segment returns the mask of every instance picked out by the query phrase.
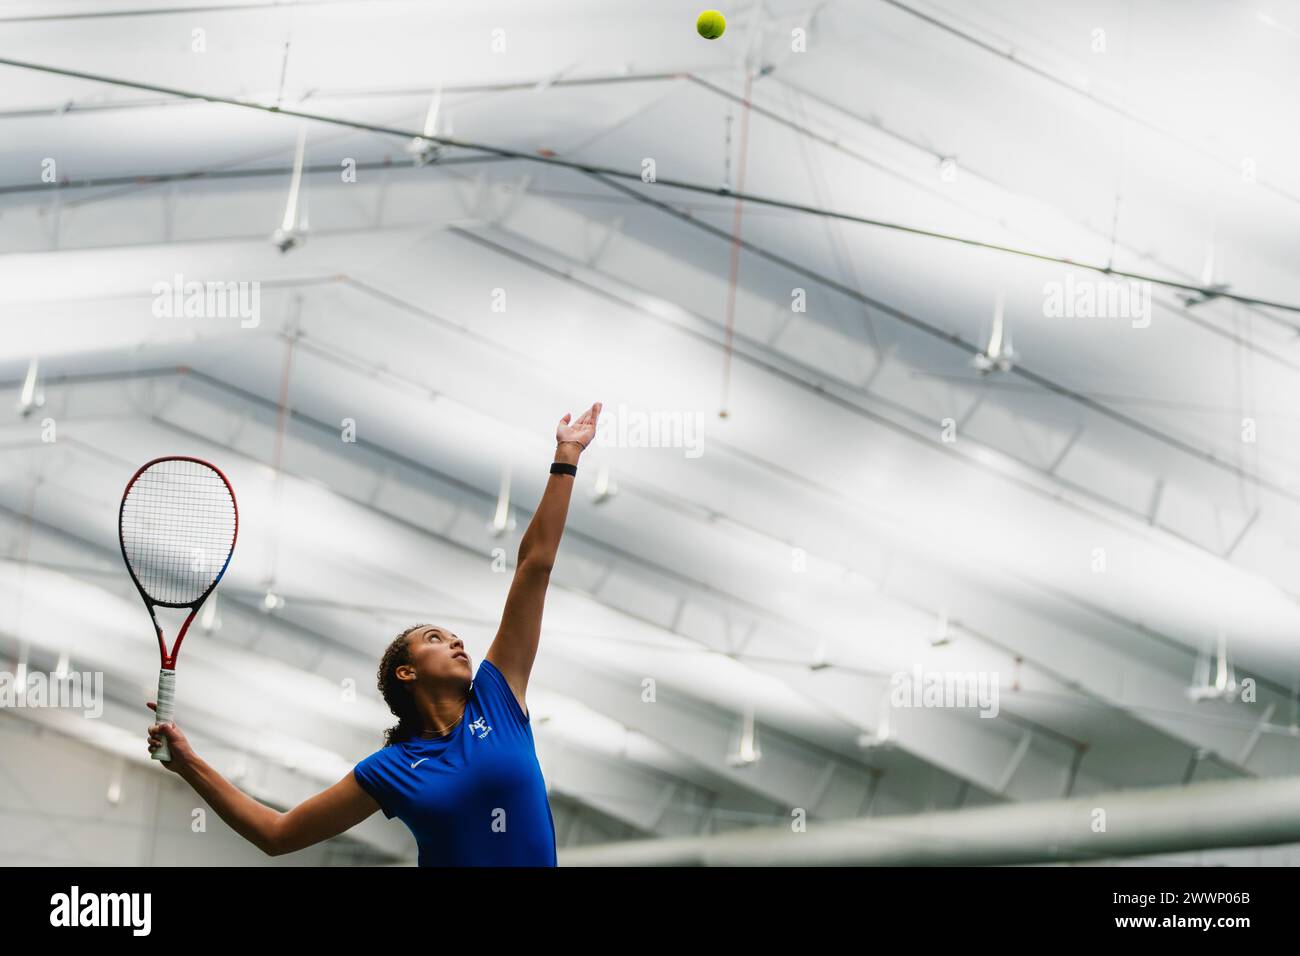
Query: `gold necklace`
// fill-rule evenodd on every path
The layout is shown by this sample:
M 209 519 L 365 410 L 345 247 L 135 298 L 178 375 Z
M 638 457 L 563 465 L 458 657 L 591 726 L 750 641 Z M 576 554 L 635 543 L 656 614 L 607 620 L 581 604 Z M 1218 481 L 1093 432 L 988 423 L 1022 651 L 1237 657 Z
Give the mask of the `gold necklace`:
M 459 723 L 463 718 L 465 711 L 464 706 L 460 715 L 445 731 L 438 733 L 427 731 L 421 731 L 421 737 L 443 737 L 450 733 Z

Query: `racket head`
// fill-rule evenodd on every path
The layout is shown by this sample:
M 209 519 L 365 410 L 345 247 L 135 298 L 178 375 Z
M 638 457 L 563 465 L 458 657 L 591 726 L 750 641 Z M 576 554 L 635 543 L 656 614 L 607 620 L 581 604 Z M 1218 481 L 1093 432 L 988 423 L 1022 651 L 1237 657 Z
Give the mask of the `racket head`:
M 133 476 L 126 486 L 119 511 L 119 542 L 124 560 L 135 585 L 148 604 L 165 607 L 197 609 L 221 580 L 230 561 L 238 535 L 238 506 L 227 476 L 209 462 L 189 456 L 165 456 L 146 463 Z

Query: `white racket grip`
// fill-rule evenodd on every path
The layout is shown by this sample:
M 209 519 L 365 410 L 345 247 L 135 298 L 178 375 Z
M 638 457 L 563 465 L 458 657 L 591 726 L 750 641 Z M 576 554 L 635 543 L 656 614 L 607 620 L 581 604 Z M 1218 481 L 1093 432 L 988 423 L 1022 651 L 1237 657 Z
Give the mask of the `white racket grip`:
M 156 723 L 169 723 L 173 721 L 174 711 L 175 683 L 175 670 L 161 669 L 159 675 L 159 680 L 157 696 Z M 170 762 L 170 757 L 169 743 L 164 735 L 161 744 L 151 755 L 152 759 Z

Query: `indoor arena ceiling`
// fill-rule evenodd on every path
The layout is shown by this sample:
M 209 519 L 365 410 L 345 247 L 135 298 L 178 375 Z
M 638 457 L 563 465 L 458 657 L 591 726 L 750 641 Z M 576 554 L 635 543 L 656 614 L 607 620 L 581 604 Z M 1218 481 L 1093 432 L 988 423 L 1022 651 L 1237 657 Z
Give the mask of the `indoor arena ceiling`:
M 729 45 L 697 41 L 692 4 L 662 0 L 614 15 L 600 2 L 206 4 L 44 1 L 0 6 L 0 384 L 0 654 L 37 669 L 103 670 L 110 703 L 98 722 L 35 709 L 21 715 L 147 764 L 143 736 L 157 650 L 116 548 L 116 502 L 135 467 L 158 454 L 201 454 L 225 468 L 241 498 L 240 544 L 208 626 L 187 640 L 182 726 L 253 793 L 284 806 L 343 776 L 391 721 L 373 686 L 379 652 L 403 626 L 429 620 L 462 635 L 477 664 L 494 634 L 518 538 L 540 493 L 554 421 L 599 399 L 614 418 L 659 412 L 702 427 L 697 448 L 598 447 L 584 465 L 551 590 L 530 701 L 562 843 L 698 834 L 787 818 L 792 806 L 823 818 L 911 812 L 1296 770 L 1300 605 L 1300 310 L 1296 270 L 1300 127 L 1276 119 L 1294 114 L 1299 24 L 1256 2 L 1140 2 L 1047 0 L 1014 22 L 993 0 L 767 0 L 729 10 Z M 1145 319 L 1048 317 L 1048 285 L 1105 278 L 1059 259 L 1153 277 Z M 916 670 L 1000 673 L 999 713 L 889 707 L 891 676 Z M 158 287 L 193 281 L 259 284 L 257 319 L 160 315 Z M 408 853 L 409 836 L 374 819 L 354 833 L 384 857 Z M 1006 369 L 980 370 L 999 304 L 1014 353 Z M 302 136 L 303 168 L 291 249 L 276 249 Z M 1214 686 L 1225 656 L 1236 682 L 1254 679 L 1258 700 L 1250 705 Z M 422 131 L 453 144 L 415 160 L 410 140 Z M 751 719 L 762 758 L 736 757 Z M 504 483 L 513 518 L 494 527 Z

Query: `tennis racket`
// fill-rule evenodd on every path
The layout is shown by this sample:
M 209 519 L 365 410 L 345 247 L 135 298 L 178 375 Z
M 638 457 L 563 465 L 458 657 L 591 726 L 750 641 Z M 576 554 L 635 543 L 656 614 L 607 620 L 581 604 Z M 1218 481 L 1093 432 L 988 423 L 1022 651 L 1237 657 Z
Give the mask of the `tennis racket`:
M 238 528 L 238 514 L 235 496 L 225 475 L 211 464 L 196 458 L 175 456 L 155 459 L 145 464 L 133 476 L 125 489 L 119 513 L 119 540 L 125 564 L 153 620 L 161 657 L 156 713 L 157 723 L 171 723 L 174 713 L 176 663 L 182 641 L 201 606 L 224 575 L 234 549 Z M 155 608 L 190 608 L 169 652 Z M 164 736 L 162 745 L 151 754 L 154 760 L 170 761 L 169 744 Z

